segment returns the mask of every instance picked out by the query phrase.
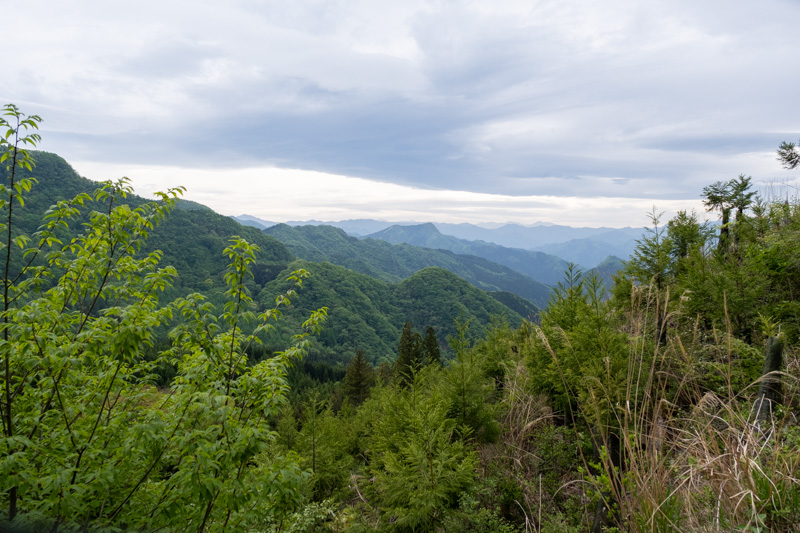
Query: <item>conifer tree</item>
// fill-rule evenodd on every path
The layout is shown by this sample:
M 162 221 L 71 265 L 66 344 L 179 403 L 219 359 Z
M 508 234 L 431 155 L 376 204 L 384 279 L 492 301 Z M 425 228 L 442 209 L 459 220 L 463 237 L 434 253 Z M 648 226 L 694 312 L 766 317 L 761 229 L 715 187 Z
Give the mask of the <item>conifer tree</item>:
M 707 229 L 704 228 L 698 220 L 694 210 L 690 213 L 684 210 L 680 210 L 674 218 L 668 221 L 667 226 L 667 238 L 669 239 L 671 247 L 670 254 L 675 263 L 674 267 L 677 275 L 685 269 L 681 262 L 689 258 L 692 252 L 700 251 L 704 247 L 709 236 Z
M 647 228 L 646 233 L 642 238 L 636 241 L 637 245 L 627 267 L 627 272 L 642 284 L 654 283 L 655 287 L 660 290 L 666 286 L 671 273 L 673 259 L 670 254 L 672 244 L 665 226 L 661 224 L 661 217 L 664 213 L 657 213 L 655 209 L 648 215 L 652 224 L 652 228 Z
M 402 386 L 406 386 L 409 382 L 413 380 L 413 375 L 421 368 L 423 361 L 423 346 L 422 339 L 419 333 L 413 331 L 413 327 L 411 322 L 406 322 L 402 332 L 398 349 L 398 356 L 394 366 L 394 373 L 396 382 Z
M 376 417 L 368 448 L 369 460 L 368 470 L 373 479 L 367 493 L 374 501 L 393 531 L 400 532 L 442 531 L 444 519 L 454 514 L 460 496 L 468 492 L 474 482 L 476 467 L 476 454 L 457 436 L 457 421 L 447 416 L 447 406 L 434 383 L 438 369 L 431 367 L 411 376 L 404 388 L 382 388 L 369 401 L 380 415 Z
M 426 334 L 423 343 L 423 350 L 425 358 L 425 364 L 435 364 L 442 365 L 440 347 L 433 327 L 429 326 L 426 331 Z
M 369 390 L 374 383 L 374 371 L 371 365 L 367 361 L 362 350 L 357 350 L 356 354 L 351 360 L 347 368 L 343 383 L 343 394 L 355 405 L 360 405 L 369 396 Z
M 718 181 L 713 184 L 708 186 L 703 189 L 704 203 L 708 211 L 719 210 L 721 214 L 721 223 L 718 244 L 718 250 L 723 253 L 727 250 L 728 244 L 730 213 L 733 206 L 731 204 L 732 200 L 730 186 L 729 182 Z
M 798 143 L 788 142 L 782 142 L 777 151 L 778 159 L 782 164 L 785 169 L 790 170 L 795 169 L 800 163 L 800 150 L 798 150 L 798 145 L 800 145 L 800 140 Z

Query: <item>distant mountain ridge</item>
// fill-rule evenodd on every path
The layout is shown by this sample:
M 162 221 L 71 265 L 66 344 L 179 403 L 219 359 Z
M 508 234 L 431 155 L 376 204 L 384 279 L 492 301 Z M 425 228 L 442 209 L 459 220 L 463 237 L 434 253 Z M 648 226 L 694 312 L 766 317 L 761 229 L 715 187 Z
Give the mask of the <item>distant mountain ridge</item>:
M 430 223 L 437 228 L 441 234 L 469 241 L 482 241 L 510 248 L 538 251 L 557 256 L 563 260 L 576 263 L 585 267 L 593 267 L 612 255 L 625 260 L 631 255 L 638 239 L 644 234 L 644 228 L 574 227 L 553 224 L 539 223 L 524 225 L 512 223 L 504 224 L 437 223 L 414 222 L 392 222 L 369 219 L 356 219 L 339 221 L 293 221 L 286 223 L 291 226 L 306 225 L 328 225 L 342 229 L 350 235 L 358 237 L 368 236 L 387 229 L 392 226 L 417 226 Z M 250 215 L 241 215 L 234 218 L 245 224 L 260 227 L 269 227 L 276 224 Z
M 506 247 L 483 241 L 470 241 L 442 234 L 434 223 L 407 226 L 395 225 L 367 237 L 383 240 L 396 244 L 404 243 L 431 248 L 447 250 L 459 254 L 474 255 L 510 268 L 541 283 L 552 286 L 563 279 L 563 274 L 567 267 L 567 262 L 558 257 L 540 252 Z
M 575 239 L 561 243 L 553 243 L 539 247 L 535 250 L 545 253 L 553 255 L 567 261 L 586 267 L 596 267 L 610 257 L 627 257 L 631 255 L 633 249 L 626 246 L 615 246 L 605 241 L 586 238 L 581 239 Z
M 360 239 L 347 235 L 343 230 L 329 226 L 290 226 L 286 224 L 279 224 L 263 231 L 284 244 L 296 257 L 312 261 L 327 261 L 388 282 L 400 282 L 425 267 L 440 267 L 454 273 L 479 288 L 489 291 L 503 291 L 512 292 L 539 307 L 544 307 L 549 299 L 550 287 L 510 268 L 476 255 L 458 254 L 448 250 L 423 247 L 405 243 L 392 244 L 384 240 L 368 238 Z
M 635 240 L 641 237 L 644 232 L 644 228 L 575 227 L 556 225 L 539 225 L 525 226 L 518 224 L 506 224 L 493 230 L 470 224 L 435 223 L 442 233 L 464 239 L 473 240 L 482 240 L 508 247 L 536 250 L 551 244 L 563 243 L 577 239 L 601 240 L 620 248 L 632 247 Z

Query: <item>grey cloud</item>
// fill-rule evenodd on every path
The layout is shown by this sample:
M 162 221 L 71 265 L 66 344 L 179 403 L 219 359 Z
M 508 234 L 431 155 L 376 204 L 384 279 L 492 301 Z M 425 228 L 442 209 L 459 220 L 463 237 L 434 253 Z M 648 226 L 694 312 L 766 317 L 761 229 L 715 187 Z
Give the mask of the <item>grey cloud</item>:
M 703 136 L 693 134 L 689 134 L 677 137 L 671 136 L 654 139 L 650 138 L 641 144 L 642 147 L 667 151 L 708 153 L 720 156 L 753 152 L 766 152 L 773 151 L 783 141 L 797 138 L 799 134 L 773 133 L 765 132 L 763 133 L 719 134 L 715 135 L 711 133 Z
M 64 83 L 67 93 L 54 95 L 43 80 L 0 83 L 0 93 L 24 92 L 28 99 L 78 108 L 86 113 L 84 124 L 103 123 L 95 134 L 84 126 L 50 133 L 52 144 L 70 158 L 220 168 L 266 164 L 328 172 L 423 187 L 521 195 L 538 194 L 655 196 L 677 198 L 698 194 L 698 184 L 737 173 L 767 172 L 770 167 L 734 168 L 742 154 L 771 152 L 782 139 L 795 140 L 800 125 L 787 108 L 800 81 L 800 68 L 794 58 L 797 5 L 775 0 L 756 7 L 717 2 L 653 4 L 610 2 L 611 17 L 586 2 L 587 12 L 534 1 L 532 14 L 504 15 L 473 12 L 458 3 L 441 3 L 430 9 L 410 10 L 406 30 L 418 49 L 407 58 L 358 50 L 358 33 L 375 22 L 372 18 L 358 19 L 361 10 L 350 3 L 262 3 L 241 33 L 248 37 L 240 43 L 230 31 L 212 43 L 199 38 L 190 27 L 180 27 L 116 60 L 109 72 L 78 73 Z M 92 109 L 78 89 L 82 84 L 108 95 L 106 105 L 116 105 L 116 94 L 133 98 L 126 91 L 141 91 L 140 101 L 156 110 L 137 117 L 108 118 L 109 109 Z M 218 61 L 217 77 L 205 71 Z
M 202 68 L 204 62 L 222 57 L 224 52 L 219 47 L 207 42 L 190 40 L 177 36 L 170 36 L 166 35 L 156 41 L 150 42 L 141 50 L 134 50 L 126 57 L 120 57 L 113 67 L 114 71 L 125 77 L 164 78 L 176 78 L 198 73 Z

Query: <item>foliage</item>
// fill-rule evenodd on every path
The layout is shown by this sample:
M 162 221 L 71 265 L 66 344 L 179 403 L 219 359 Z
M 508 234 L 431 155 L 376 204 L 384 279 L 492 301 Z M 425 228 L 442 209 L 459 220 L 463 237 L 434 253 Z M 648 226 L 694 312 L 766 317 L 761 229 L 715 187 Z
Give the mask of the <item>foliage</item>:
M 432 326 L 428 326 L 422 344 L 425 364 L 436 364 L 441 365 L 442 363 L 440 346 L 436 335 L 435 330 Z
M 637 246 L 631 258 L 626 264 L 625 273 L 643 284 L 654 283 L 656 288 L 660 290 L 665 286 L 673 270 L 673 242 L 668 236 L 667 229 L 660 224 L 663 213 L 658 213 L 654 210 L 648 214 L 653 227 L 647 229 L 647 233 L 637 242 Z
M 456 421 L 448 417 L 445 405 L 436 392 L 435 381 L 438 368 L 431 366 L 416 375 L 408 388 L 383 388 L 369 400 L 375 402 L 374 408 L 380 415 L 374 419 L 375 426 L 370 439 L 370 471 L 374 477 L 374 483 L 368 490 L 381 510 L 393 524 L 393 531 L 438 531 L 445 519 L 457 511 L 459 495 L 469 488 L 475 476 L 475 456 L 461 440 L 455 438 Z
M 290 277 L 294 285 L 276 300 L 274 307 L 256 314 L 247 284 L 259 248 L 235 237 L 224 251 L 230 263 L 224 278 L 226 302 L 218 315 L 204 297 L 195 293 L 163 306 L 159 297 L 177 276 L 174 267 L 159 268 L 161 252 L 144 253 L 146 240 L 174 206 L 181 188 L 159 194 L 159 201 L 132 206 L 125 202 L 131 192 L 127 180 L 103 184 L 91 195 L 83 193 L 50 207 L 39 230 L 29 236 L 18 231 L 16 214 L 35 183 L 32 178 L 18 178 L 12 166 L 2 187 L 5 243 L 4 306 L 2 312 L 2 404 L 3 432 L 0 444 L 0 497 L 6 518 L 19 525 L 29 519 L 47 519 L 54 527 L 158 529 L 180 525 L 199 531 L 230 527 L 236 529 L 260 522 L 266 514 L 280 521 L 301 501 L 304 475 L 295 456 L 271 454 L 270 443 L 275 437 L 266 420 L 286 402 L 286 369 L 308 349 L 309 337 L 325 319 L 325 308 L 312 314 L 289 348 L 256 364 L 248 364 L 246 351 L 281 313 L 308 274 L 300 270 Z M 16 147 L 19 141 L 35 144 L 39 137 L 20 137 L 20 127 L 38 121 L 7 105 L 4 139 L 15 139 L 3 156 L 29 172 L 34 167 L 28 155 Z M 142 354 L 154 342 L 154 329 L 166 326 L 175 314 L 182 318 L 170 334 L 173 345 L 149 361 Z M 166 360 L 178 367 L 170 391 L 160 392 L 150 386 L 152 369 Z M 14 255 L 26 258 L 20 270 L 11 272 Z M 82 230 L 69 224 L 84 220 Z
M 291 324 L 321 305 L 330 307 L 328 324 L 310 353 L 313 357 L 346 364 L 359 349 L 363 351 L 368 361 L 376 366 L 383 362 L 394 363 L 403 325 L 406 321 L 433 327 L 440 338 L 457 333 L 453 320 L 458 317 L 473 318 L 486 325 L 494 315 L 504 316 L 511 325 L 521 324 L 521 317 L 486 294 L 445 270 L 436 268 L 424 269 L 394 286 L 332 264 L 294 261 L 279 278 L 267 284 L 256 298 L 265 305 L 286 288 L 281 278 L 291 270 L 302 268 L 314 272 L 314 277 L 307 281 L 307 297 L 296 306 L 286 312 Z M 279 345 L 289 339 L 295 330 L 279 328 L 267 340 L 267 344 Z
M 313 501 L 320 501 L 336 496 L 340 498 L 347 493 L 347 481 L 356 461 L 350 453 L 353 447 L 351 427 L 347 420 L 334 414 L 328 401 L 322 400 L 316 395 L 312 395 L 305 401 L 299 421 L 302 427 L 298 434 L 294 449 L 303 456 L 302 466 L 311 472 L 307 488 Z
M 414 380 L 414 376 L 422 367 L 424 363 L 423 344 L 421 335 L 414 331 L 411 322 L 405 322 L 398 347 L 398 355 L 393 368 L 393 374 L 396 382 L 401 386 L 406 386 Z
M 796 531 L 800 525 L 800 359 L 800 206 L 787 200 L 768 203 L 754 196 L 746 176 L 706 187 L 705 203 L 725 220 L 715 229 L 683 210 L 664 224 L 653 210 L 653 228 L 639 241 L 636 253 L 608 299 L 601 275 L 570 265 L 537 323 L 525 322 L 479 290 L 443 269 L 426 268 L 392 284 L 327 263 L 296 262 L 277 241 L 237 238 L 199 206 L 179 203 L 180 190 L 168 191 L 149 203 L 132 195 L 127 180 L 103 183 L 93 192 L 53 155 L 20 150 L 37 142 L 37 120 L 7 106 L 1 154 L 7 164 L 0 196 L 3 303 L 0 346 L 0 517 L 31 530 L 296 531 L 598 531 L 606 518 L 608 531 Z M 162 265 L 172 250 L 156 251 L 163 244 L 180 250 L 190 277 Z M 322 255 L 330 232 L 307 233 L 297 246 L 310 246 L 316 237 Z M 65 180 L 61 199 L 51 178 L 33 179 L 34 169 Z M 325 303 L 331 305 L 329 326 L 315 345 L 311 338 L 326 317 Z M 207 257 L 224 240 L 226 268 Z M 193 235 L 164 230 L 177 217 Z M 442 354 L 435 332 L 447 336 L 450 349 Z M 355 249 L 355 241 L 339 236 L 343 250 Z M 424 337 L 413 330 L 412 322 L 426 326 Z M 56 201 L 43 217 L 45 197 Z M 388 362 L 397 356 L 394 383 Z M 768 412 L 761 409 L 760 397 L 770 399 Z M 170 386 L 156 389 L 158 375 Z M 206 294 L 187 293 L 198 285 Z
M 444 375 L 443 393 L 448 405 L 448 415 L 457 422 L 457 432 L 464 439 L 474 439 L 480 442 L 491 442 L 497 439 L 500 429 L 495 417 L 496 408 L 494 381 L 487 375 L 485 362 L 475 350 L 470 349 L 468 337 L 469 322 L 457 322 L 456 325 L 459 330 L 458 338 L 451 338 L 451 342 L 456 358 L 451 361 Z
M 800 163 L 800 153 L 797 148 L 797 144 L 790 142 L 782 142 L 777 151 L 778 159 L 786 169 L 795 169 Z
M 358 350 L 348 365 L 342 384 L 343 392 L 346 398 L 354 405 L 360 405 L 368 397 L 370 388 L 373 386 L 375 378 L 373 368 L 366 360 L 363 351 Z

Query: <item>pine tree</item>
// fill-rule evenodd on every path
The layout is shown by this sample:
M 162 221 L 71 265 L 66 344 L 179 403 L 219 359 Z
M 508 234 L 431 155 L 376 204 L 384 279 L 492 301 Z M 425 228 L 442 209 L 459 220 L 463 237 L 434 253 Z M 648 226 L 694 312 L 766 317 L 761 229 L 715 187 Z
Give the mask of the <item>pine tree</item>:
M 732 208 L 731 202 L 732 200 L 729 182 L 718 181 L 711 185 L 704 188 L 703 191 L 704 203 L 708 211 L 719 210 L 721 214 L 721 223 L 718 244 L 718 250 L 723 253 L 727 251 L 729 231 L 730 212 Z
M 374 371 L 371 365 L 367 361 L 362 350 L 358 350 L 348 365 L 343 382 L 343 394 L 355 405 L 360 405 L 369 395 L 369 391 L 374 383 Z
M 777 151 L 778 159 L 782 164 L 785 169 L 789 170 L 797 168 L 800 163 L 800 150 L 798 150 L 798 145 L 800 145 L 800 140 L 798 143 L 786 142 L 782 142 Z
M 423 349 L 426 365 L 431 364 L 435 364 L 442 365 L 440 347 L 433 327 L 429 326 L 426 331 L 426 334 L 423 343 Z
M 447 416 L 447 406 L 430 379 L 438 369 L 431 368 L 422 371 L 403 388 L 383 388 L 376 394 L 374 407 L 379 415 L 375 420 L 368 447 L 369 464 L 367 468 L 372 478 L 370 492 L 374 491 L 374 501 L 393 531 L 398 532 L 443 531 L 443 521 L 453 514 L 460 496 L 468 492 L 474 483 L 477 459 L 475 454 L 457 435 L 457 422 Z
M 413 327 L 411 322 L 406 322 L 403 329 L 398 349 L 398 356 L 394 366 L 394 375 L 397 383 L 405 387 L 409 382 L 413 381 L 413 375 L 421 368 L 423 361 L 423 346 L 422 339 L 419 333 L 413 331 Z

